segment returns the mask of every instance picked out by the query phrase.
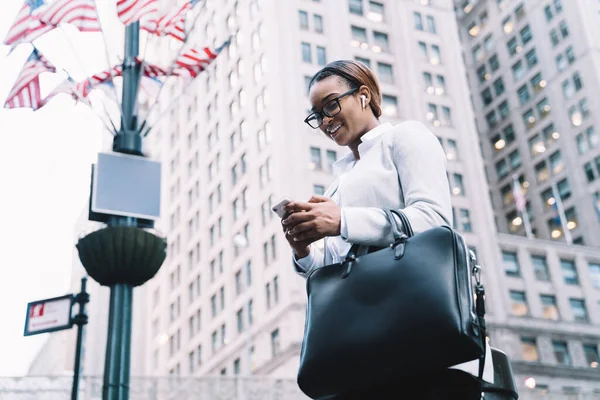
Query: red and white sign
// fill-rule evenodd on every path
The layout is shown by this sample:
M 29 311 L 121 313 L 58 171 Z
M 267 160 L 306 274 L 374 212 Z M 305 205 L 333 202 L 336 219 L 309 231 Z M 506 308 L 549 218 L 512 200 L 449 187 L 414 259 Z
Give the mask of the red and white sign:
M 73 299 L 72 295 L 65 296 L 32 302 L 28 304 L 24 335 L 26 336 L 54 331 L 65 329 L 69 329 L 73 326 L 71 315 L 72 311 Z

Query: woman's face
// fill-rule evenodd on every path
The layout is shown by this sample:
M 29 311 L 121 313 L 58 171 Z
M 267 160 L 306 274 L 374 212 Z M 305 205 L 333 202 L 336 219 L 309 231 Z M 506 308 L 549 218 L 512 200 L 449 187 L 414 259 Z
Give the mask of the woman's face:
M 361 90 L 359 89 L 349 93 L 350 88 L 344 80 L 336 76 L 331 76 L 313 84 L 309 93 L 309 98 L 313 112 L 321 112 L 323 122 L 319 129 L 339 145 L 342 146 L 347 146 L 359 141 L 363 133 L 363 129 L 366 124 L 367 111 L 370 111 L 369 107 L 363 109 L 361 103 Z M 325 115 L 322 111 L 329 112 L 332 117 Z M 361 89 L 366 90 L 363 86 Z M 336 98 L 339 105 L 336 102 Z

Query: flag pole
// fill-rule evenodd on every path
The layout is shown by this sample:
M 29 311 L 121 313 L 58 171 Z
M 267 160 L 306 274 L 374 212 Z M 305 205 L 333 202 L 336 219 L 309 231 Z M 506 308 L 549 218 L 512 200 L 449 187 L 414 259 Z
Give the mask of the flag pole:
M 85 104 L 94 112 L 94 110 L 91 101 L 87 98 L 80 95 L 78 91 L 75 83 L 70 74 L 64 69 L 62 69 L 67 75 L 67 80 L 69 83 L 74 94 L 78 100 Z M 113 136 L 116 134 L 117 130 L 112 120 L 108 115 L 107 111 L 106 113 L 109 121 L 112 128 L 109 126 L 101 115 L 96 114 L 101 121 L 109 132 L 112 132 Z
M 59 28 L 75 56 L 85 76 L 87 77 L 89 76 L 87 71 L 85 65 L 80 57 L 77 52 L 74 45 L 68 36 L 61 23 Z M 106 109 L 103 109 L 105 113 L 110 122 L 114 129 L 115 126 L 114 123 L 110 117 L 110 115 Z M 109 64 L 109 72 L 111 81 L 112 83 L 112 69 Z M 98 23 L 101 30 L 101 25 L 99 15 L 98 16 Z M 118 105 L 119 105 L 118 98 L 114 98 Z M 92 109 L 91 100 L 88 105 Z M 68 76 L 72 79 L 71 75 L 67 73 Z M 114 131 L 116 133 L 117 129 L 115 127 Z M 63 69 L 63 71 L 67 71 Z M 116 90 L 115 93 L 116 96 Z
M 109 75 L 110 82 L 114 92 L 115 101 L 121 113 L 121 120 L 123 117 L 123 109 L 122 102 L 120 102 L 116 86 L 114 83 L 113 71 L 113 67 L 110 58 L 110 52 L 108 46 L 107 40 L 106 39 L 106 35 L 102 26 L 101 18 L 98 12 L 98 24 L 100 28 L 100 33 L 101 31 L 104 47 L 105 55 L 108 67 Z
M 521 215 L 525 230 L 527 238 L 532 239 L 533 235 L 530 221 L 526 206 L 527 204 L 522 191 L 520 184 L 518 180 L 518 175 L 514 174 L 512 177 L 513 181 L 513 196 L 515 199 L 515 203 L 517 204 L 517 208 Z M 522 207 L 520 207 L 516 195 L 520 196 L 523 201 Z
M 167 70 L 165 78 L 164 83 L 160 88 L 157 94 L 154 102 L 150 108 L 140 128 L 140 132 L 144 129 L 151 116 L 154 109 L 159 102 L 160 96 L 165 85 L 167 81 L 171 76 L 174 70 L 174 64 L 181 54 L 191 34 L 195 28 L 197 22 L 202 12 L 198 12 L 193 21 L 189 31 L 188 32 L 173 61 Z M 206 1 L 204 0 L 203 3 Z
M 572 237 L 567 225 L 567 221 L 565 212 L 557 185 L 553 180 L 551 184 L 553 196 L 555 200 L 560 221 L 564 236 L 567 244 L 572 244 Z

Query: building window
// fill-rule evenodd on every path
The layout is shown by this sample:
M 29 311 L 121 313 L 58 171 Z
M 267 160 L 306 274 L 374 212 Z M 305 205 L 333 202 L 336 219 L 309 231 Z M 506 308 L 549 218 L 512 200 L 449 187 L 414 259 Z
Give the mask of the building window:
M 600 289 L 600 264 L 596 263 L 589 263 L 589 274 L 592 286 L 595 288 Z
M 310 165 L 310 169 L 315 170 L 322 170 L 322 165 L 321 152 L 320 148 L 316 147 L 310 147 L 311 161 Z
M 534 269 L 534 274 L 537 280 L 542 281 L 550 281 L 550 276 L 546 258 L 545 256 L 531 256 L 531 261 L 533 265 Z
M 303 42 L 301 45 L 302 55 L 302 61 L 308 63 L 312 63 L 311 45 L 308 43 Z
M 575 262 L 571 260 L 560 260 L 561 268 L 563 272 L 564 282 L 571 285 L 579 285 L 578 275 L 576 269 Z
M 598 345 L 596 344 L 584 344 L 583 347 L 584 352 L 588 365 L 592 368 L 598 368 L 600 364 L 600 358 L 598 350 Z
M 275 329 L 275 330 L 271 332 L 271 343 L 272 357 L 275 357 L 280 353 L 281 349 L 280 336 L 279 329 Z
M 314 31 L 317 33 L 322 33 L 324 32 L 323 23 L 323 19 L 320 15 L 314 14 L 313 17 L 313 23 Z
M 351 44 L 355 47 L 358 47 L 362 45 L 364 49 L 364 47 L 368 46 L 367 33 L 366 29 L 361 27 L 351 26 L 351 32 L 352 40 Z
M 398 107 L 397 98 L 398 97 L 384 94 L 382 96 L 382 111 L 385 116 L 392 117 L 397 117 L 398 115 Z
M 557 321 L 560 317 L 556 301 L 556 297 L 553 295 L 543 295 L 543 293 L 540 297 L 542 305 L 543 311 L 543 318 L 545 319 Z
M 430 63 L 436 65 L 441 63 L 441 54 L 439 46 L 435 45 L 431 45 L 431 50 Z
M 236 313 L 237 331 L 238 333 L 242 333 L 244 330 L 244 314 L 243 309 L 239 309 Z
M 393 68 L 391 64 L 383 63 L 379 62 L 377 63 L 378 77 L 380 81 L 380 82 L 385 83 L 392 84 L 394 83 L 393 72 Z
M 465 191 L 463 182 L 463 178 L 461 174 L 455 173 L 453 175 L 453 182 L 452 193 L 455 195 L 465 195 Z
M 367 18 L 375 22 L 380 22 L 384 20 L 384 4 L 377 2 L 373 1 L 369 1 L 369 11 L 367 15 Z
M 413 15 L 415 25 L 415 29 L 418 30 L 422 31 L 424 28 L 423 29 L 423 24 L 422 15 L 418 12 L 414 12 Z
M 317 46 L 316 49 L 317 60 L 317 64 L 321 66 L 325 66 L 327 63 L 326 51 L 325 47 L 319 46 Z
M 519 80 L 523 77 L 525 73 L 525 69 L 523 65 L 522 61 L 519 61 L 513 65 L 512 68 L 513 77 L 515 81 Z
M 530 30 L 529 24 L 522 29 L 520 31 L 521 40 L 522 40 L 524 46 L 531 41 L 532 37 L 531 28 Z
M 558 364 L 567 366 L 571 366 L 571 360 L 566 342 L 562 341 L 552 341 L 553 350 L 556 360 Z
M 363 15 L 363 0 L 349 0 L 349 12 L 356 15 Z
M 575 322 L 588 322 L 587 312 L 584 300 L 580 299 L 575 299 L 571 298 L 569 301 Z
M 371 61 L 369 59 L 361 57 L 355 57 L 355 60 L 364 64 L 368 67 L 370 68 L 371 66 Z
M 525 57 L 526 58 L 526 62 L 529 69 L 533 68 L 536 64 L 537 66 L 538 60 L 537 55 L 535 49 L 533 49 L 527 53 Z
M 330 150 L 328 150 L 326 151 L 327 163 L 328 172 L 332 173 L 333 171 L 333 166 L 337 159 L 337 155 L 336 151 Z
M 513 252 L 504 251 L 502 252 L 503 260 L 503 264 L 505 273 L 507 276 L 518 277 L 520 276 L 520 269 L 518 260 L 517 253 Z
M 434 16 L 427 16 L 427 28 L 430 33 L 436 34 L 437 32 L 435 21 L 436 20 L 432 17 Z
M 512 306 L 512 315 L 520 317 L 528 316 L 529 312 L 525 292 L 519 291 L 510 291 L 510 295 Z
M 308 13 L 305 11 L 299 10 L 299 18 L 300 28 L 304 30 L 307 30 L 308 28 Z
M 470 215 L 470 213 L 468 209 L 460 209 L 460 219 L 461 225 L 460 225 L 463 232 L 472 232 L 472 225 Z
M 388 34 L 380 32 L 374 31 L 373 32 L 373 38 L 374 42 L 373 51 L 377 53 L 380 52 L 388 52 L 389 50 L 389 45 Z
M 500 67 L 499 61 L 497 55 L 495 54 L 489 58 L 489 65 L 492 72 L 493 72 L 497 71 Z
M 537 343 L 535 338 L 527 337 L 521 337 L 521 353 L 523 361 L 532 362 L 539 362 L 539 356 L 537 348 Z

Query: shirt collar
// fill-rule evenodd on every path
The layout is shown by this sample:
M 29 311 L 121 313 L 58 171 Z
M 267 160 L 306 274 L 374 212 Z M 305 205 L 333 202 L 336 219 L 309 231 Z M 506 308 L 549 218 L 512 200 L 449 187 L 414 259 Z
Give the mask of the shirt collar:
M 375 144 L 375 140 L 382 134 L 393 127 L 390 123 L 383 123 L 364 134 L 361 138 L 361 142 L 358 147 L 358 152 L 361 157 Z M 336 161 L 333 165 L 333 171 L 336 176 L 338 176 L 350 169 L 354 164 L 356 160 L 352 151 Z

